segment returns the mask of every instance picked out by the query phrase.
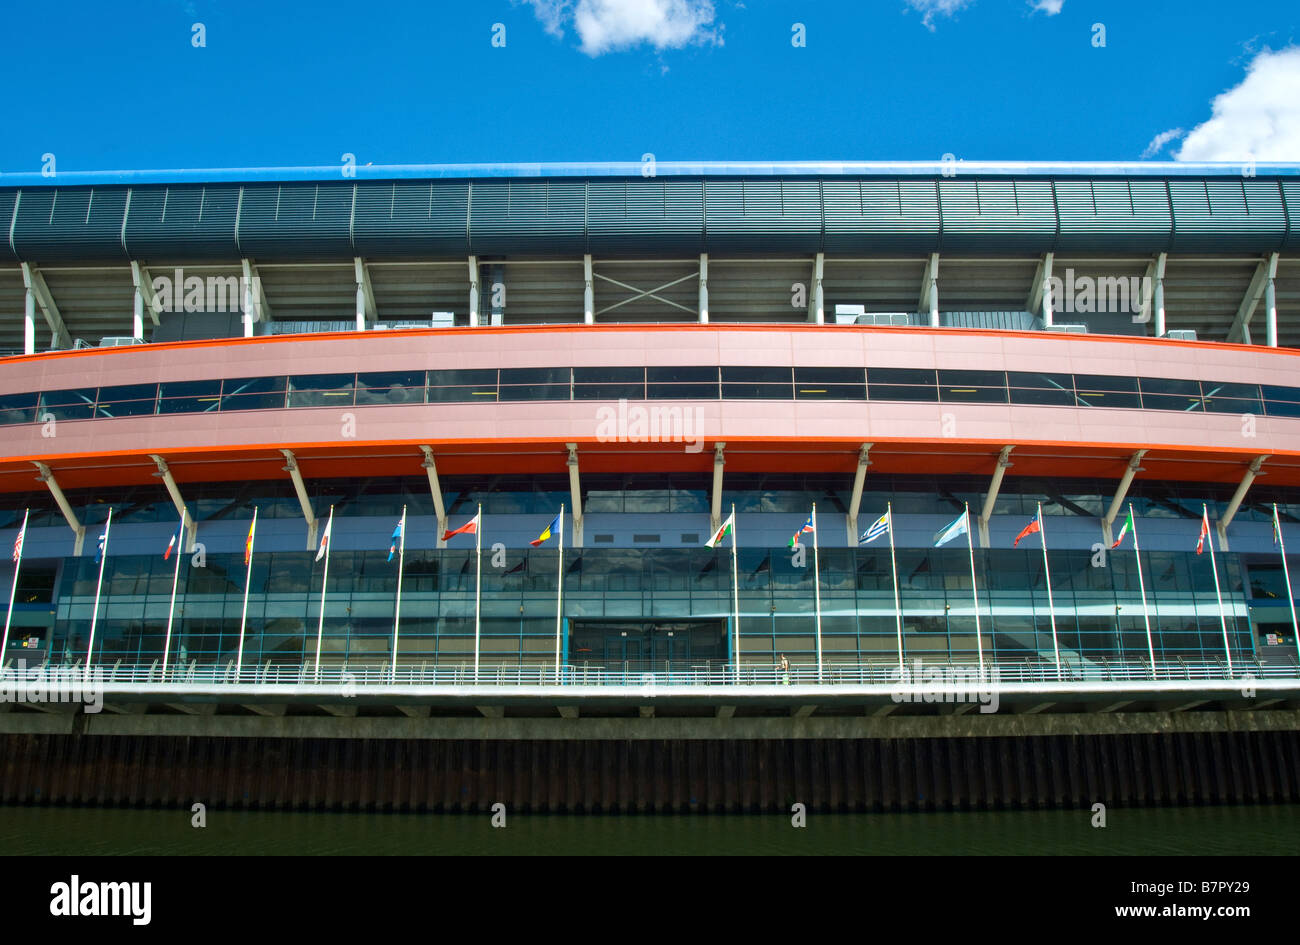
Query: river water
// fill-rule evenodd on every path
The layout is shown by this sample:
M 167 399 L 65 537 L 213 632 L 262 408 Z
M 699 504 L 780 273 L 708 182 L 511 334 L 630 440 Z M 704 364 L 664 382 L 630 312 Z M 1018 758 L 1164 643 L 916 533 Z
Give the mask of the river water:
M 0 807 L 0 852 L 11 854 L 81 855 L 374 854 L 411 855 L 689 855 L 693 854 L 846 855 L 1019 855 L 1292 855 L 1300 849 L 1300 805 L 1106 810 L 1106 827 L 1094 827 L 1090 810 L 876 814 L 807 814 L 805 828 L 794 828 L 789 815 L 533 815 L 505 813 L 505 827 L 492 827 L 492 814 L 404 814 L 208 811 L 204 828 L 193 827 L 191 810 Z

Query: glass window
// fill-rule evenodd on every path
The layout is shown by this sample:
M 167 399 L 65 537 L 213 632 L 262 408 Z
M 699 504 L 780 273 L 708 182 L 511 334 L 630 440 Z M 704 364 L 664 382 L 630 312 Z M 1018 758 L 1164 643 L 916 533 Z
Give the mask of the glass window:
M 467 369 L 428 371 L 428 388 L 427 395 L 429 403 L 448 402 L 490 402 L 498 399 L 497 369 Z
M 285 399 L 286 377 L 273 377 L 245 378 L 227 380 L 223 382 L 221 410 L 275 409 L 284 407 Z
M 424 403 L 426 380 L 424 371 L 411 371 L 409 372 L 382 372 L 362 373 L 357 375 L 355 404 L 360 405 Z
M 96 388 L 85 388 L 43 392 L 40 396 L 39 415 L 48 413 L 61 420 L 90 419 L 94 414 L 94 405 L 97 392 Z
M 222 382 L 218 379 L 197 381 L 167 382 L 160 385 L 160 395 L 158 405 L 158 414 L 176 413 L 201 412 L 216 409 L 219 403 Z
M 137 415 L 152 415 L 155 411 L 159 384 L 143 384 L 106 387 L 100 388 L 96 416 L 102 418 L 121 417 Z
M 1075 405 L 1073 374 L 1068 374 L 1030 372 L 1007 372 L 1010 399 L 1011 403 L 1041 405 Z
M 353 405 L 355 374 L 314 374 L 289 376 L 288 407 L 344 406 Z
M 38 395 L 33 392 L 13 394 L 0 395 L 0 424 L 14 424 L 34 421 L 36 413 L 35 408 L 37 403 Z
M 947 402 L 1007 403 L 1007 398 L 1005 372 L 996 371 L 977 371 L 939 370 L 938 375 L 940 399 Z
M 1143 408 L 1150 409 L 1201 412 L 1203 408 L 1200 385 L 1198 381 L 1139 377 Z
M 709 367 L 686 366 L 682 367 L 647 367 L 647 399 L 673 399 L 716 400 L 719 396 L 719 370 L 717 366 Z
M 1262 409 L 1259 386 L 1254 384 L 1217 382 L 1202 382 L 1205 398 L 1205 409 L 1214 412 L 1237 413 L 1261 413 Z
M 571 368 L 519 368 L 517 369 L 501 369 L 500 374 L 500 400 L 505 401 L 570 400 Z
M 896 385 L 923 385 L 934 386 L 937 382 L 937 372 L 929 369 L 881 368 L 867 368 L 867 378 L 869 383 L 876 383 Z
M 722 388 L 722 398 L 727 399 L 756 399 L 789 400 L 793 397 L 792 368 L 781 368 L 738 366 L 725 366 L 721 368 Z
M 835 368 L 795 367 L 795 395 L 797 399 L 817 399 L 862 400 L 866 394 L 864 369 L 858 368 Z
M 640 400 L 645 398 L 645 369 L 637 367 L 593 368 L 573 368 L 574 399 L 599 399 L 603 400 L 632 399 Z
M 1136 378 L 1130 377 L 1095 375 L 1075 375 L 1075 386 L 1081 405 L 1121 408 L 1140 408 L 1140 402 Z

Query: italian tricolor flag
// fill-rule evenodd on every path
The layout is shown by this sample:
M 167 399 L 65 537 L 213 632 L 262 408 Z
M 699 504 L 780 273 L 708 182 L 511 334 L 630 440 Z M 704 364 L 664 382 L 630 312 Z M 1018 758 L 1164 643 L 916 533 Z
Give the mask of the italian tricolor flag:
M 714 548 L 725 537 L 732 532 L 734 523 L 734 512 L 722 523 L 722 525 L 706 544 L 707 547 Z
M 1125 522 L 1118 536 L 1112 545 L 1112 549 L 1117 547 L 1121 544 L 1128 533 L 1134 529 L 1134 523 L 1132 509 L 1130 508 Z

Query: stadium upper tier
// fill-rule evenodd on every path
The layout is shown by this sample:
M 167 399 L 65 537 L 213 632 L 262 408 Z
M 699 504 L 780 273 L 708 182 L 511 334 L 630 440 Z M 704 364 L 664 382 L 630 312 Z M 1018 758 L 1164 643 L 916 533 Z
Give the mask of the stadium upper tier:
M 1300 346 L 1300 166 L 935 164 L 651 164 L 275 169 L 2 176 L 0 207 L 0 354 L 179 339 L 406 326 L 720 322 L 737 323 L 847 322 L 1008 329 L 1045 329 Z

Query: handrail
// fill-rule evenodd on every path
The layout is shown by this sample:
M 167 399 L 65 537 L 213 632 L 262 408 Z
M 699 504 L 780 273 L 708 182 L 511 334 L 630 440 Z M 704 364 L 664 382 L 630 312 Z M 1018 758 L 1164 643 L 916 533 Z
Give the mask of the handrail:
M 348 689 L 379 689 L 407 686 L 459 686 L 528 687 L 562 686 L 663 688 L 696 687 L 817 686 L 942 687 L 977 685 L 987 687 L 1013 683 L 1072 684 L 1095 682 L 1242 682 L 1300 679 L 1300 666 L 1290 663 L 1237 662 L 1230 673 L 1222 661 L 1161 661 L 1153 666 L 1145 660 L 1087 662 L 1071 660 L 1060 663 L 1030 660 L 986 663 L 983 674 L 975 661 L 916 661 L 901 674 L 897 662 L 825 663 L 820 674 L 814 664 L 793 664 L 786 670 L 767 664 L 670 666 L 664 671 L 607 668 L 603 665 L 566 664 L 558 671 L 550 665 L 488 665 L 475 670 L 472 664 L 399 664 L 394 673 L 387 664 L 293 663 L 268 661 L 249 664 L 237 671 L 233 662 L 203 664 L 193 661 L 160 669 L 157 659 L 147 663 L 63 664 L 43 663 L 31 666 L 12 658 L 4 662 L 2 675 L 72 684 L 81 681 L 110 686 L 155 685 L 213 686 L 252 685 L 268 689 L 296 689 L 343 686 Z

